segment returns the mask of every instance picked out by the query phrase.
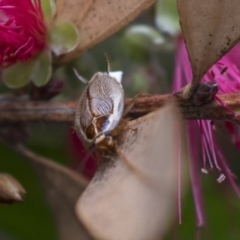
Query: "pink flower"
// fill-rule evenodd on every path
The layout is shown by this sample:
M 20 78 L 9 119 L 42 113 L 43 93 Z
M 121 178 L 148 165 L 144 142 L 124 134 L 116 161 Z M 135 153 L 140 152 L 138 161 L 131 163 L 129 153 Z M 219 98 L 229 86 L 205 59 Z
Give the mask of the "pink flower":
M 30 59 L 35 56 L 44 49 L 46 42 L 47 28 L 44 22 L 44 18 L 43 13 L 41 7 L 41 0 L 0 0 L 0 66 L 4 68 L 8 67 L 14 64 L 18 61 L 26 61 Z
M 189 143 L 192 157 L 191 168 L 191 180 L 197 218 L 197 225 L 200 226 L 204 224 L 203 202 L 201 190 L 200 172 L 207 174 L 211 173 L 213 170 L 219 172 L 219 176 L 217 180 L 220 183 L 226 179 L 240 197 L 240 190 L 234 181 L 234 177 L 221 150 L 221 149 L 216 140 L 215 131 L 215 126 L 211 120 L 193 120 L 188 122 Z M 217 82 L 219 90 L 218 93 L 232 93 L 240 90 L 240 66 L 235 63 L 239 63 L 240 49 L 240 45 L 238 44 L 229 52 L 216 63 L 211 68 L 204 76 L 200 82 Z M 177 91 L 192 81 L 192 71 L 183 39 L 181 37 L 178 42 L 176 57 L 175 75 L 174 76 L 173 90 Z M 236 126 L 229 122 L 224 124 L 231 135 L 233 141 L 240 151 L 240 140 L 236 131 Z M 227 107 L 221 101 L 216 94 L 215 100 L 219 101 L 226 109 Z M 201 146 L 202 152 L 202 156 L 199 155 L 199 143 Z M 228 109 L 233 114 L 235 113 L 229 109 Z

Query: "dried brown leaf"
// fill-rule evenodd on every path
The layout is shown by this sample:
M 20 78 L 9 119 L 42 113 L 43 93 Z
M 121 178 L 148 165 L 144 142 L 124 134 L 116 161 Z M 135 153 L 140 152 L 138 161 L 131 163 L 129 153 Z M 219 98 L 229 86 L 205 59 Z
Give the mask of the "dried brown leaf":
M 180 144 L 179 140 L 185 142 L 181 135 L 181 121 L 175 107 L 168 106 L 129 123 L 127 127 L 118 139 L 120 152 L 126 157 L 128 164 L 113 153 L 110 157 L 110 163 L 106 163 L 98 171 L 78 201 L 76 207 L 76 211 L 79 218 L 96 240 L 148 240 L 161 239 L 175 211 L 176 201 L 177 179 L 177 160 L 179 152 Z M 182 151 L 184 161 L 187 156 L 186 151 Z
M 155 2 L 155 0 L 127 0 L 123 1 L 115 0 L 94 0 L 88 1 L 80 0 L 58 0 L 58 9 L 57 18 L 63 20 L 69 21 L 75 24 L 80 32 L 80 42 L 75 50 L 67 54 L 61 58 L 61 62 L 65 62 L 70 60 L 76 57 L 83 52 L 87 50 L 117 31 L 126 25 L 136 17 L 143 11 Z
M 22 155 L 27 158 L 36 171 L 46 193 L 46 197 L 48 201 L 54 217 L 58 231 L 59 237 L 60 240 L 80 240 L 88 240 L 92 239 L 83 226 L 78 220 L 74 211 L 74 207 L 77 200 L 87 185 L 87 181 L 82 177 L 78 175 L 69 169 L 61 165 L 33 153 L 22 146 L 17 146 L 15 149 Z
M 240 0 L 225 1 L 217 0 L 178 0 L 178 6 L 181 26 L 193 72 L 193 84 L 192 89 L 194 89 L 208 69 L 237 43 L 240 38 Z

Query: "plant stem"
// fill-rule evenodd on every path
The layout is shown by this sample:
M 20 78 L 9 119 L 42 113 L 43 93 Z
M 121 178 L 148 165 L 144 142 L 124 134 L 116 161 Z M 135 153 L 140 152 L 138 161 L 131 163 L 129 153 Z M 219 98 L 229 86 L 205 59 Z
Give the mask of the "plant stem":
M 129 113 L 130 117 L 135 118 L 144 115 L 157 109 L 163 106 L 165 102 L 171 98 L 175 98 L 180 108 L 181 113 L 185 119 L 200 119 L 221 120 L 232 121 L 238 123 L 240 123 L 238 116 L 240 112 L 240 93 L 236 93 L 232 94 L 223 94 L 218 96 L 227 106 L 229 108 L 233 110 L 236 114 L 234 115 L 221 106 L 218 102 L 214 101 L 211 102 L 202 106 L 193 106 L 191 100 L 186 100 L 180 95 L 174 96 L 170 94 L 162 95 L 147 95 L 139 97 Z M 13 122 L 49 122 L 73 124 L 78 102 L 54 102 L 40 101 L 20 100 L 19 98 L 15 98 L 8 99 L 0 98 L 0 123 Z M 125 104 L 129 103 L 132 99 L 126 99 Z

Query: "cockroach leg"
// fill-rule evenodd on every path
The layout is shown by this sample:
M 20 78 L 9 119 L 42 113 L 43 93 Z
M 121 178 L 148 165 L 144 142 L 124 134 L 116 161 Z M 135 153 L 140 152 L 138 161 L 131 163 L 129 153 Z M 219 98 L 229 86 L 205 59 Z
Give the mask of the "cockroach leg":
M 136 96 L 132 98 L 130 102 L 124 109 L 123 113 L 123 117 L 125 117 L 130 111 L 135 104 L 138 98 L 139 98 L 144 95 L 146 95 L 146 93 L 144 92 L 140 92 L 140 93 L 136 95 Z

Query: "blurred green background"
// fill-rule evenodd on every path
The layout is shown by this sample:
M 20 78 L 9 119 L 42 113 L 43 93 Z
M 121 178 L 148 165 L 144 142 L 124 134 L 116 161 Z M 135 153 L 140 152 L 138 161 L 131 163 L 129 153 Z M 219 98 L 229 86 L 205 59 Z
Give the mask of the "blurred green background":
M 141 91 L 146 91 L 150 93 L 166 93 L 170 91 L 171 82 L 173 77 L 175 45 L 179 30 L 178 19 L 174 5 L 174 1 L 165 0 L 158 3 L 140 16 L 128 26 L 82 55 L 76 60 L 57 70 L 55 78 L 66 79 L 66 84 L 64 90 L 54 101 L 60 101 L 77 100 L 85 86 L 74 76 L 72 69 L 76 68 L 81 75 L 88 79 L 98 71 L 105 71 L 106 65 L 104 53 L 109 55 L 112 70 L 120 70 L 124 72 L 123 81 L 126 97 L 132 97 Z M 58 239 L 51 213 L 44 198 L 44 193 L 33 170 L 24 159 L 13 152 L 7 147 L 0 143 L 0 153 L 1 159 L 0 168 L 1 172 L 8 172 L 17 178 L 27 190 L 27 194 L 23 203 L 8 205 L 0 205 L 0 240 L 53 240 Z M 206 219 L 206 228 L 196 229 L 196 219 L 194 209 L 194 204 L 191 191 L 189 189 L 183 201 L 183 215 L 182 224 L 178 226 L 177 219 L 169 231 L 165 239 L 173 239 L 190 240 L 195 239 L 234 240 L 240 239 L 240 200 L 226 183 L 219 184 L 216 182 L 217 176 L 213 174 L 209 176 L 202 175 L 202 189 L 204 194 Z M 71 166 L 73 162 L 69 140 L 71 130 L 69 126 L 58 124 L 47 124 L 43 122 L 30 125 L 31 135 L 27 142 L 27 146 L 35 152 L 59 162 Z M 227 158 L 231 163 L 233 171 L 236 175 L 240 176 L 239 158 L 236 151 L 223 144 L 226 150 Z M 1 84 L 0 89 L 1 93 L 9 91 Z

